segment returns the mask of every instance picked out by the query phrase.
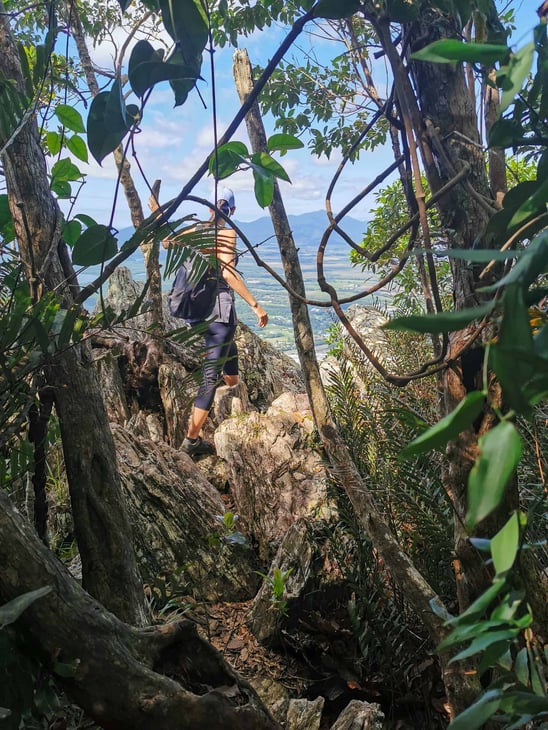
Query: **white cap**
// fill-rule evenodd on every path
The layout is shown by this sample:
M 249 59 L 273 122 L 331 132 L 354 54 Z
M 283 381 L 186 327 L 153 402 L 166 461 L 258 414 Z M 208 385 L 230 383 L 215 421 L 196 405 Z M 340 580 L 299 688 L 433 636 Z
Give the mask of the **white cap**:
M 233 191 L 227 187 L 225 188 L 219 188 L 217 196 L 217 200 L 225 200 L 228 204 L 231 210 L 235 207 L 235 200 Z

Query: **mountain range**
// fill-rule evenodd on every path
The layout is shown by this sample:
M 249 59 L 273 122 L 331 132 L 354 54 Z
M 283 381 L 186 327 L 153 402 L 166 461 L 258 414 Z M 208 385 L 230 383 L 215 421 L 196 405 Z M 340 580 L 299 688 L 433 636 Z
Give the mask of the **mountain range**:
M 296 245 L 306 254 L 315 253 L 325 230 L 328 226 L 328 220 L 325 211 L 317 211 L 288 216 L 289 222 Z M 239 221 L 235 217 L 235 222 L 251 243 L 257 246 L 263 246 L 269 250 L 274 247 L 277 252 L 277 246 L 274 234 L 274 228 L 270 216 L 265 216 L 252 221 Z M 356 242 L 360 242 L 367 228 L 368 222 L 349 217 L 345 217 L 341 225 L 344 231 Z M 344 240 L 338 233 L 334 232 L 330 237 L 327 250 L 331 253 L 335 247 L 339 253 L 342 248 L 349 252 L 348 246 Z M 119 231 L 118 240 L 121 245 L 135 232 L 132 226 Z

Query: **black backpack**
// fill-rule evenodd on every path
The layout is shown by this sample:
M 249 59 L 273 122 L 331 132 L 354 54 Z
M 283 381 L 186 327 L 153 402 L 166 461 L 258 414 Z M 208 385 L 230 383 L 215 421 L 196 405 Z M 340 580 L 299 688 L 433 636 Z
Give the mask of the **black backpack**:
M 219 273 L 216 267 L 208 266 L 204 273 L 198 278 L 192 276 L 192 262 L 186 262 L 177 271 L 168 300 L 168 308 L 171 316 L 183 319 L 190 323 L 202 322 L 207 320 L 211 314 L 218 294 L 218 281 Z

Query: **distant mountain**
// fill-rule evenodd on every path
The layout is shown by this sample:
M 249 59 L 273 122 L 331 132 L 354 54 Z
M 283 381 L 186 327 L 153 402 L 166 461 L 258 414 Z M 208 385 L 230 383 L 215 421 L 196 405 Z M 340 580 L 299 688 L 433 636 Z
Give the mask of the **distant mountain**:
M 296 215 L 288 216 L 296 245 L 308 254 L 316 251 L 324 232 L 328 225 L 328 220 L 324 210 Z M 267 241 L 264 245 L 268 247 L 269 238 L 275 244 L 273 223 L 268 215 L 252 221 L 242 222 L 235 218 L 235 222 L 253 244 L 259 244 L 263 241 Z M 367 228 L 368 222 L 346 217 L 340 226 L 355 242 L 360 242 Z M 348 249 L 346 242 L 337 233 L 333 233 L 330 237 L 328 244 L 328 249 L 331 253 L 333 246 L 339 250 L 343 246 Z M 132 226 L 119 231 L 118 238 L 120 244 L 127 240 L 134 232 Z
M 328 220 L 324 210 L 310 213 L 288 216 L 294 239 L 297 246 L 308 253 L 315 252 L 328 225 Z M 274 235 L 274 229 L 270 217 L 266 216 L 254 221 L 248 222 L 240 222 L 236 219 L 234 220 L 252 243 L 258 243 Z M 355 242 L 360 242 L 367 228 L 368 222 L 346 217 L 340 226 Z M 337 233 L 333 233 L 330 237 L 328 244 L 328 250 L 335 246 L 340 250 L 341 244 L 347 249 L 347 244 Z

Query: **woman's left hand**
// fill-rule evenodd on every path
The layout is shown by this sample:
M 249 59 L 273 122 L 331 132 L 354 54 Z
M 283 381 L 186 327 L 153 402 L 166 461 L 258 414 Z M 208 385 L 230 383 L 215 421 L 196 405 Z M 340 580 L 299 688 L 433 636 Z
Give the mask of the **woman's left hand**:
M 252 308 L 257 316 L 258 322 L 258 326 L 262 328 L 266 326 L 268 322 L 268 315 L 266 311 L 258 304 Z

